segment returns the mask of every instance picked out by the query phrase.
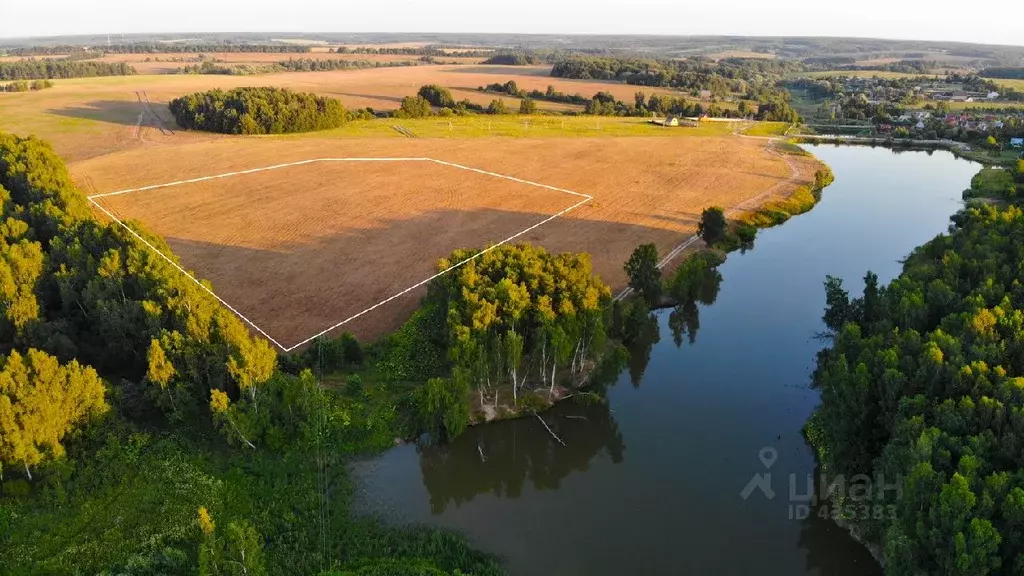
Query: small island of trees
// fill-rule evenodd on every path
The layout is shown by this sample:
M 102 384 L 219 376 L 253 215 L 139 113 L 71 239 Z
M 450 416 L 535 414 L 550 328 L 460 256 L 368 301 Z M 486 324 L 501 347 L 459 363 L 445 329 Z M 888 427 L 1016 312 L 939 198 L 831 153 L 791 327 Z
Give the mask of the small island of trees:
M 217 89 L 183 96 L 170 101 L 169 108 L 178 124 L 184 128 L 231 134 L 275 134 L 312 131 L 337 128 L 346 121 L 346 112 L 341 102 L 335 99 L 273 87 L 243 87 L 227 91 Z

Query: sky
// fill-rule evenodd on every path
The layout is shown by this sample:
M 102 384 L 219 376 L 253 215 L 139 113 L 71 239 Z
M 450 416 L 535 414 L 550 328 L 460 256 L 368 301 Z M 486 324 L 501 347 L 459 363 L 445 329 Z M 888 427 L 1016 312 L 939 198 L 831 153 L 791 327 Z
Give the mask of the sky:
M 122 0 L 0 0 L 0 38 L 78 34 L 298 31 L 303 32 L 442 32 L 578 34 L 758 35 L 834 36 L 912 39 L 1024 45 L 1024 0 L 974 0 L 968 4 L 926 0 L 860 0 L 854 3 L 825 0 L 737 0 L 688 2 L 683 0 L 516 0 L 508 2 L 487 2 L 479 0 L 387 0 L 380 2 L 361 0 L 180 0 L 152 3 Z

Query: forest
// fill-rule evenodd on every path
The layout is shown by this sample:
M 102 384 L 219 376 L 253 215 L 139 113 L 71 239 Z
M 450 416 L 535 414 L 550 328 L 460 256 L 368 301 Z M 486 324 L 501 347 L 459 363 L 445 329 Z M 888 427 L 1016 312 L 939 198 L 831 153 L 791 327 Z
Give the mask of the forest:
M 76 60 L 70 59 L 27 59 L 18 61 L 0 62 L 0 80 L 14 80 L 61 79 L 104 76 L 117 76 L 132 75 L 136 73 L 133 67 L 125 63 L 112 63 Z
M 336 569 L 347 575 L 411 574 L 501 574 L 496 559 L 470 550 L 461 539 L 444 531 L 386 527 L 373 519 L 352 517 L 345 460 L 390 446 L 416 419 L 395 415 L 396 399 L 409 393 L 382 382 L 360 383 L 355 373 L 338 393 L 318 386 L 324 370 L 320 361 L 294 375 L 277 370 L 277 355 L 264 340 L 253 338 L 233 314 L 115 223 L 96 221 L 54 150 L 39 140 L 0 133 L 0 205 L 4 214 L 0 250 L 0 458 L 0 565 L 14 573 L 135 575 L 326 574 Z M 388 355 L 363 355 L 355 340 L 347 337 L 344 349 L 349 368 L 387 361 Z M 137 223 L 128 224 L 167 255 L 168 246 Z
M 346 111 L 339 100 L 275 87 L 243 87 L 226 91 L 217 89 L 183 96 L 172 100 L 168 105 L 178 124 L 184 128 L 231 134 L 275 134 L 321 130 L 340 127 L 346 120 Z
M 830 346 L 819 354 L 813 382 L 823 401 L 806 426 L 806 434 L 818 452 L 824 476 L 843 475 L 854 486 L 833 496 L 845 519 L 867 542 L 883 548 L 887 575 L 937 574 L 956 575 L 1016 574 L 1024 570 L 1024 396 L 1024 291 L 1020 282 L 1024 212 L 1017 205 L 973 202 L 953 217 L 951 231 L 916 249 L 905 262 L 902 273 L 887 286 L 879 285 L 877 275 L 867 272 L 863 294 L 852 299 L 838 278 L 827 277 L 825 321 Z M 1024 161 L 1009 173 L 1019 186 L 1024 180 Z M 883 514 L 863 514 L 858 511 L 866 504 L 889 510 Z

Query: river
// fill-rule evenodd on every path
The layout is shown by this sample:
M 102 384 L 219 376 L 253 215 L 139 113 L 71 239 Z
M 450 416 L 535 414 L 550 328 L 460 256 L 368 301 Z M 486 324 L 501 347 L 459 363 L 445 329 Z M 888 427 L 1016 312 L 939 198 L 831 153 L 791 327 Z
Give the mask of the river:
M 449 446 L 404 445 L 354 467 L 360 508 L 398 522 L 420 522 L 463 531 L 477 547 L 503 556 L 511 575 L 727 574 L 864 576 L 882 573 L 866 550 L 827 518 L 829 506 L 801 507 L 816 462 L 800 431 L 819 399 L 808 385 L 816 354 L 821 345 L 825 274 L 842 277 L 851 293 L 860 293 L 864 272 L 872 269 L 885 284 L 900 272 L 900 260 L 916 247 L 945 230 L 978 166 L 944 151 L 894 153 L 886 148 L 804 146 L 832 168 L 836 178 L 814 210 L 773 229 L 760 231 L 752 251 L 732 253 L 720 268 L 723 280 L 715 303 L 681 314 L 658 312 L 658 340 L 634 351 L 629 367 L 607 391 L 608 405 L 584 406 L 566 402 L 543 416 L 567 446 L 559 445 L 534 418 L 474 427 Z M 744 498 L 741 494 L 748 483 L 765 475 L 770 492 L 756 488 Z

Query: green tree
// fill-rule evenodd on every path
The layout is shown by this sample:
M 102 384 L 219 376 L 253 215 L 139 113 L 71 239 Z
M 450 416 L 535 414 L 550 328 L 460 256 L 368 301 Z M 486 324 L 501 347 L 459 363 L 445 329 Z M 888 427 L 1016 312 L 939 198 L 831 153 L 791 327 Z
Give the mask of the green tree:
M 842 278 L 827 276 L 825 281 L 826 299 L 826 308 L 822 319 L 828 329 L 835 333 L 840 332 L 845 324 L 857 320 L 854 306 L 849 297 L 848 293 L 842 286 Z
M 427 101 L 432 105 L 439 108 L 455 108 L 455 102 L 449 90 L 442 86 L 435 84 L 423 85 L 418 91 L 418 95 Z
M 204 576 L 265 576 L 267 573 L 263 558 L 263 545 L 259 534 L 251 524 L 244 520 L 227 524 L 223 534 L 218 531 L 206 508 L 200 508 L 197 521 L 199 525 L 202 538 L 199 548 L 199 575 Z
M 504 100 L 499 98 L 491 101 L 487 109 L 487 114 L 502 115 L 507 114 L 508 110 Z
M 657 248 L 652 242 L 638 246 L 623 267 L 629 279 L 629 286 L 651 306 L 655 306 L 660 302 L 662 293 L 662 277 L 661 270 L 658 266 L 658 255 Z
M 105 389 L 100 379 L 92 368 L 81 366 L 76 360 L 62 366 L 56 358 L 31 348 L 24 357 L 15 350 L 2 360 L 0 372 L 0 464 L 21 466 L 30 480 L 30 469 L 45 460 L 59 458 L 64 454 L 63 439 L 91 420 L 105 413 L 109 409 L 104 399 Z
M 421 118 L 431 116 L 431 111 L 430 102 L 421 96 L 406 97 L 402 100 L 399 111 L 399 117 L 410 118 Z
M 416 391 L 415 398 L 416 409 L 419 415 L 422 427 L 450 440 L 459 436 L 468 427 L 469 415 L 468 395 L 469 391 L 469 374 L 465 369 L 456 368 L 451 379 L 432 378 Z
M 705 208 L 702 212 L 701 219 L 698 225 L 698 233 L 709 247 L 726 238 L 727 224 L 723 208 L 716 206 Z
M 531 98 L 523 98 L 520 103 L 519 114 L 530 115 L 537 113 L 537 106 L 535 101 Z

